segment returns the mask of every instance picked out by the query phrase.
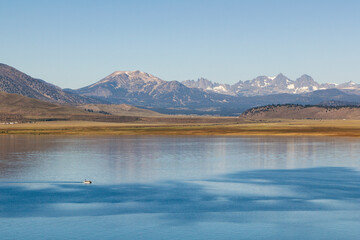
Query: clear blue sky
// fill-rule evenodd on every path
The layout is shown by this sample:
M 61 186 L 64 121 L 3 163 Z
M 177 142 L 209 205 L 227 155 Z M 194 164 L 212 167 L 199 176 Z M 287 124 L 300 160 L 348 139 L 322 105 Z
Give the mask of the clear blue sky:
M 340 0 L 336 1 L 326 0 L 298 1 L 254 0 L 242 1 L 180 0 L 154 1 L 66 0 L 51 1 L 45 0 L 0 0 L 0 62 L 13 66 L 30 75 L 63 87 L 78 88 L 97 81 L 116 70 L 139 70 L 147 72 L 166 80 L 184 80 L 204 77 L 216 82 L 229 83 L 251 79 L 259 75 L 274 75 L 281 72 L 290 78 L 295 79 L 304 73 L 311 75 L 318 82 L 338 82 L 351 81 L 360 82 L 360 1 Z

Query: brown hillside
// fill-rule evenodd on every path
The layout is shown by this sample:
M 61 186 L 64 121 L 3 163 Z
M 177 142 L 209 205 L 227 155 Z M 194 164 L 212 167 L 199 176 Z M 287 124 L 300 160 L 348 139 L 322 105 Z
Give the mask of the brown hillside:
M 360 107 L 347 106 L 341 107 L 334 107 L 312 106 L 290 105 L 268 105 L 270 106 L 259 107 L 250 109 L 244 112 L 240 117 L 248 119 L 252 119 L 256 120 L 261 119 L 360 119 Z
M 128 121 L 134 121 L 139 119 L 135 117 L 130 117 L 110 116 L 102 114 L 96 113 L 92 113 L 72 107 L 68 106 L 63 106 L 26 97 L 16 94 L 11 94 L 3 92 L 0 92 L 0 122 L 15 121 L 42 120 L 78 120 L 101 121 L 113 121 L 117 122 Z

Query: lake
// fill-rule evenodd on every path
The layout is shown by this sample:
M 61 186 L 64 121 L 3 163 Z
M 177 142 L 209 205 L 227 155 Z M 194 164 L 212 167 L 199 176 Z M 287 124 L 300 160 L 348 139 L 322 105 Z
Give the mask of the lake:
M 115 136 L 89 137 L 0 135 L 0 239 L 183 239 L 356 239 L 360 232 L 360 139 L 355 138 L 287 137 L 163 137 Z M 94 181 L 91 185 L 81 184 L 85 178 Z

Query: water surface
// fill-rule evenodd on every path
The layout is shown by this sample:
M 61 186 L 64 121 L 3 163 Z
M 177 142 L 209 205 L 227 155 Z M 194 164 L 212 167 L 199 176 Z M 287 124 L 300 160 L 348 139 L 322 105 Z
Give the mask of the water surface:
M 66 137 L 32 136 L 0 136 L 0 230 L 2 239 L 35 239 L 40 238 L 57 239 L 255 239 L 354 239 L 360 232 L 360 162 L 358 158 L 360 151 L 360 140 L 352 138 L 265 137 Z M 91 185 L 80 184 L 86 177 L 95 183 Z

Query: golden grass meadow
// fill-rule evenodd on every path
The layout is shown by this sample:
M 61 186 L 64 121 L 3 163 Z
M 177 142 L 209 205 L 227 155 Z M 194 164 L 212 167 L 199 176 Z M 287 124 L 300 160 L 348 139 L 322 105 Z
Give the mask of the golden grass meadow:
M 142 121 L 138 122 L 124 123 L 95 122 L 87 121 L 59 121 L 41 122 L 0 125 L 0 134 L 17 134 L 56 135 L 172 135 L 221 136 L 263 135 L 284 136 L 339 136 L 360 137 L 360 120 L 280 120 L 282 119 L 267 121 L 249 121 L 233 118 L 233 123 L 229 117 L 224 124 L 220 121 L 216 122 L 174 123 L 160 122 L 159 123 Z

